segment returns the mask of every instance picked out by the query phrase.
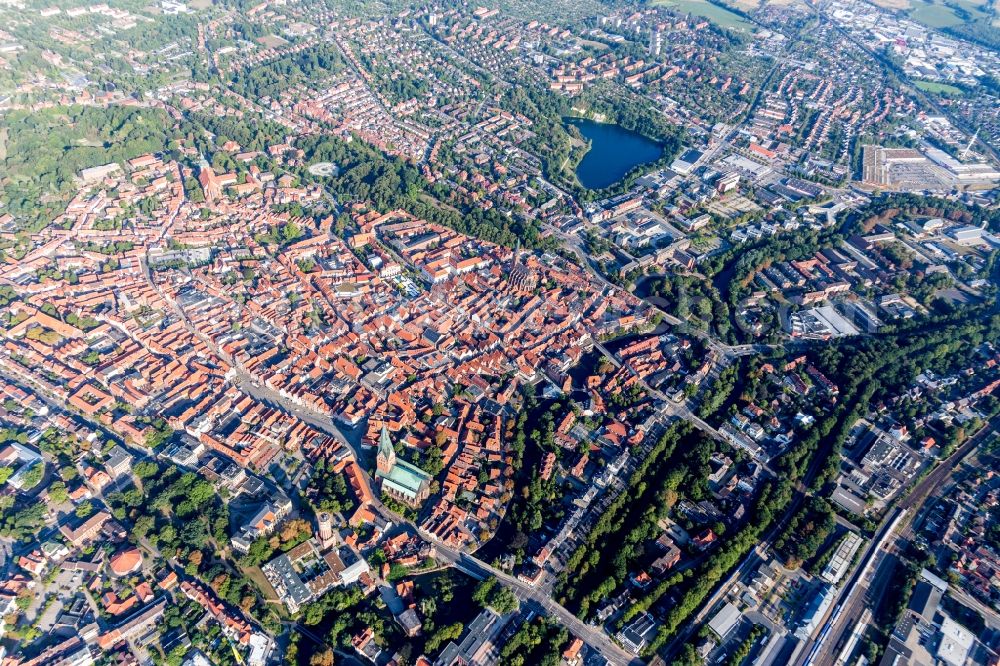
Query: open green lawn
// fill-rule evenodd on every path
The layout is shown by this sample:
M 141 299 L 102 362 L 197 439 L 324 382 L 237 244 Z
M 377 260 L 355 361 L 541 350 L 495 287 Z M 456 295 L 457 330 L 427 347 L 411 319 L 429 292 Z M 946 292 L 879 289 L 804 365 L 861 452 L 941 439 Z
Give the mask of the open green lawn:
M 954 3 L 964 9 L 971 13 L 973 18 L 977 20 L 989 17 L 989 8 L 982 4 L 973 0 L 953 0 Z
M 935 94 L 948 94 L 958 96 L 964 94 L 964 91 L 960 88 L 949 84 L 937 82 L 923 81 L 914 81 L 914 85 L 923 91 Z
M 671 7 L 679 11 L 703 17 L 724 28 L 735 30 L 753 31 L 754 25 L 739 15 L 724 8 L 704 0 L 655 0 L 654 4 Z
M 986 2 L 983 0 L 950 0 L 954 4 L 969 12 L 972 19 L 977 20 L 983 19 L 988 17 L 985 8 Z
M 914 20 L 927 26 L 935 28 L 941 28 L 958 25 L 963 22 L 950 7 L 938 2 L 926 2 L 922 0 L 916 0 L 909 12 L 910 17 Z
M 241 567 L 242 572 L 258 586 L 269 608 L 273 608 L 282 619 L 286 619 L 290 617 L 283 603 L 280 602 L 277 594 L 259 567 Z

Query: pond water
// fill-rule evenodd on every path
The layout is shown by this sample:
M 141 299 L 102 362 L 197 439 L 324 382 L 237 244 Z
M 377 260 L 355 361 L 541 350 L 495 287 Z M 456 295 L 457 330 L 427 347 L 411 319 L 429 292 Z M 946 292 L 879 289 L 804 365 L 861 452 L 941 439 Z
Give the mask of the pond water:
M 577 177 L 583 186 L 590 189 L 602 189 L 615 184 L 620 180 L 634 167 L 656 161 L 662 155 L 663 149 L 660 144 L 642 135 L 623 128 L 617 125 L 576 118 L 567 118 L 565 122 L 575 126 L 591 145 L 590 149 L 584 156 L 576 170 Z

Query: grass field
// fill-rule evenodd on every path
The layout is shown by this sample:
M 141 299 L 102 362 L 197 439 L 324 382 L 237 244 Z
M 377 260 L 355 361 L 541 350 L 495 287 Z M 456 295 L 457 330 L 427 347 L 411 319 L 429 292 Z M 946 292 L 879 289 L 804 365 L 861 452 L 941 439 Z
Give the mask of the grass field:
M 960 25 L 968 21 L 979 22 L 991 22 L 1000 28 L 1000 16 L 989 7 L 990 0 L 869 0 L 880 6 L 887 6 L 882 3 L 902 3 L 898 8 L 904 9 L 911 19 L 931 28 L 941 29 Z
M 277 35 L 272 34 L 258 38 L 258 42 L 266 48 L 277 48 L 288 43 L 288 41 Z
M 971 14 L 973 19 L 979 20 L 987 17 L 987 14 L 984 8 L 987 3 L 986 0 L 952 0 L 953 4 L 957 5 Z
M 796 5 L 802 7 L 806 6 L 806 0 L 725 0 L 728 4 L 736 8 L 747 12 L 751 12 L 766 6 L 775 7 L 782 7 Z
M 879 7 L 892 10 L 909 10 L 911 6 L 910 0 L 870 0 L 872 4 Z
M 655 0 L 655 4 L 670 7 L 682 12 L 688 13 L 705 18 L 721 27 L 733 30 L 753 31 L 754 25 L 736 13 L 727 10 L 706 0 Z
M 597 50 L 605 50 L 610 47 L 605 43 L 596 41 L 583 39 L 578 39 L 579 43 L 583 46 Z
M 283 603 L 280 602 L 277 594 L 270 583 L 264 575 L 260 567 L 241 567 L 242 572 L 258 586 L 269 608 L 273 608 L 283 620 L 290 617 Z
M 956 96 L 964 94 L 963 90 L 955 86 L 945 83 L 925 81 L 914 81 L 914 85 L 923 91 L 935 94 L 945 94 L 956 95 Z
M 914 0 L 911 8 L 908 13 L 912 19 L 927 26 L 934 28 L 941 28 L 958 25 L 963 22 L 950 7 L 938 2 L 929 2 L 922 0 Z

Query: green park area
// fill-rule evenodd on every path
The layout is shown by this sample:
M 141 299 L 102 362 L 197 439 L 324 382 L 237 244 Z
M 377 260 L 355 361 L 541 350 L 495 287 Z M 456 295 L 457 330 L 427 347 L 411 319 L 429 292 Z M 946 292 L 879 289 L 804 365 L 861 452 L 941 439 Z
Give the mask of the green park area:
M 721 27 L 732 30 L 752 31 L 754 27 L 752 23 L 736 13 L 706 0 L 655 0 L 654 4 L 669 7 L 681 12 L 685 12 L 708 19 Z
M 963 90 L 956 86 L 940 82 L 924 81 L 915 81 L 914 84 L 919 89 L 929 93 L 956 96 L 960 96 L 964 94 Z
M 947 2 L 943 0 L 914 0 L 908 13 L 913 20 L 933 28 L 946 28 L 960 25 L 969 20 L 979 20 L 987 16 L 982 9 L 982 4 L 973 0 L 951 0 Z

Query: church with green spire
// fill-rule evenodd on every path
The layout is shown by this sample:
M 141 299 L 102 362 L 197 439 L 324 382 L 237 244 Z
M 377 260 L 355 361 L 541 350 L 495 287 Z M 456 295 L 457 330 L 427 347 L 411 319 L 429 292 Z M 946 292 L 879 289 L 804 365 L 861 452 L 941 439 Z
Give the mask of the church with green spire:
M 418 506 L 429 497 L 431 476 L 419 468 L 409 463 L 397 459 L 394 447 L 387 428 L 383 425 L 380 436 L 377 454 L 375 479 L 380 483 L 381 490 L 387 495 L 412 507 Z

